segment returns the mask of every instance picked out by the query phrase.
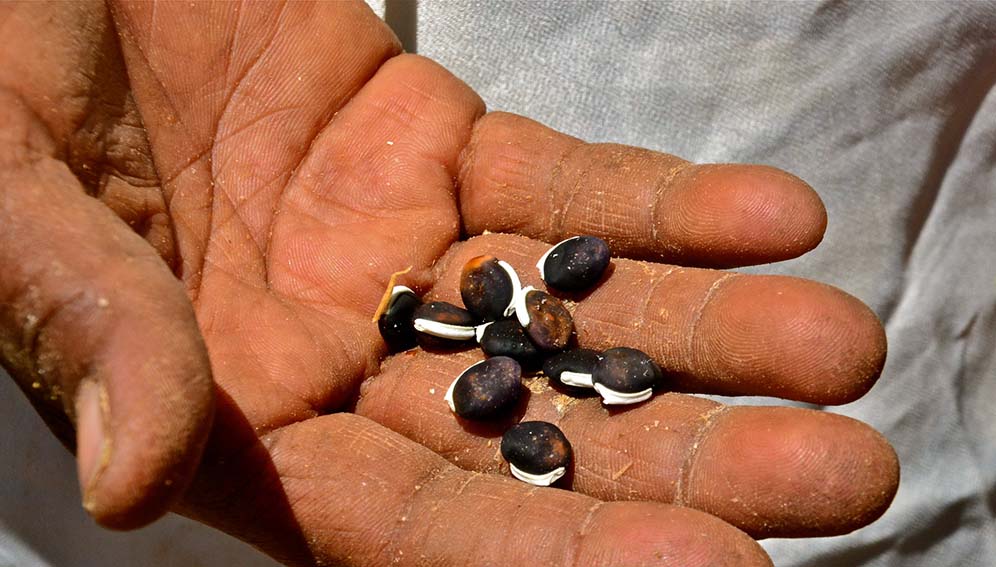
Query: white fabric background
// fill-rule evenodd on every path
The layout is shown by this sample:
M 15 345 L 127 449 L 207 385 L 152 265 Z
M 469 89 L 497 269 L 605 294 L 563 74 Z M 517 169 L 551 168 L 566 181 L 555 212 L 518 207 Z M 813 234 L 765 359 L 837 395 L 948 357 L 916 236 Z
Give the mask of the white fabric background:
M 821 540 L 772 540 L 763 542 L 779 566 L 980 566 L 996 564 L 996 284 L 996 2 L 443 2 L 422 2 L 415 11 L 418 52 L 439 61 L 475 88 L 492 108 L 521 113 L 581 138 L 645 146 L 699 161 L 761 162 L 792 171 L 813 185 L 828 206 L 830 224 L 822 247 L 804 258 L 748 271 L 802 275 L 834 284 L 868 302 L 886 323 L 891 352 L 881 381 L 864 400 L 834 410 L 864 420 L 884 432 L 899 452 L 904 474 L 897 501 L 878 523 L 849 535 Z M 170 518 L 135 534 L 112 534 L 93 527 L 79 508 L 72 461 L 50 436 L 9 381 L 0 381 L 0 410 L 9 424 L 0 434 L 0 565 L 263 565 L 272 563 L 242 545 L 180 518 Z M 370 1 L 380 14 L 384 4 Z

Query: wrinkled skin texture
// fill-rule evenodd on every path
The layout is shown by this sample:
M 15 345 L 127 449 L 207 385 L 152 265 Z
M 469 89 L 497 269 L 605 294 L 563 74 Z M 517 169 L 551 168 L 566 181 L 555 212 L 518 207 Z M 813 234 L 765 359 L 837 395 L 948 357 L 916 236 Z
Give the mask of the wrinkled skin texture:
M 84 505 L 100 524 L 133 529 L 172 509 L 219 528 L 290 564 L 563 564 L 768 565 L 752 537 L 844 534 L 877 518 L 889 504 L 899 481 L 896 457 L 881 435 L 851 419 L 799 409 L 730 407 L 675 392 L 611 415 L 594 399 L 571 400 L 535 381 L 521 417 L 558 423 L 575 447 L 575 467 L 562 482 L 575 491 L 532 489 L 510 479 L 496 454 L 500 430 L 463 428 L 441 400 L 452 377 L 481 357 L 479 350 L 445 354 L 415 351 L 389 358 L 371 317 L 391 273 L 413 267 L 399 282 L 437 299 L 458 303 L 460 268 L 473 256 L 490 253 L 514 265 L 527 285 L 542 287 L 532 266 L 551 243 L 581 232 L 606 238 L 617 257 L 610 277 L 571 307 L 583 347 L 633 346 L 650 354 L 686 392 L 769 395 L 826 404 L 846 403 L 866 393 L 881 371 L 886 349 L 882 326 L 863 304 L 842 292 L 808 281 L 706 270 L 792 258 L 819 244 L 826 215 L 814 191 L 791 175 L 764 166 L 694 165 L 669 155 L 611 144 L 587 144 L 515 115 L 487 113 L 475 92 L 430 60 L 402 54 L 393 35 L 362 3 L 0 4 L 0 360 L 59 437 L 77 451 Z

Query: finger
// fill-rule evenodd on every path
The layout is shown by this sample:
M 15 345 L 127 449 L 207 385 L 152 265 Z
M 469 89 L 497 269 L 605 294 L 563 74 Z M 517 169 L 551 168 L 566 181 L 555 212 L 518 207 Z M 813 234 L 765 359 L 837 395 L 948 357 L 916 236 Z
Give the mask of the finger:
M 577 234 L 590 234 L 605 238 L 620 256 L 713 267 L 749 265 L 790 259 L 817 247 L 826 228 L 826 213 L 820 198 L 804 181 L 774 168 L 754 165 L 693 164 L 671 155 L 622 145 L 586 143 L 519 116 L 494 111 L 479 121 L 463 158 L 459 177 L 461 210 L 467 233 L 476 235 L 486 231 L 517 233 L 553 243 Z
M 780 276 L 755 276 L 614 259 L 612 274 L 572 307 L 579 344 L 599 350 L 624 345 L 644 350 L 668 372 L 670 389 L 729 395 L 764 395 L 822 404 L 841 404 L 855 400 L 869 390 L 881 372 L 885 360 L 886 340 L 881 324 L 871 310 L 855 298 L 829 286 L 802 279 Z M 542 286 L 534 264 L 550 245 L 511 235 L 485 235 L 454 248 L 440 263 L 439 278 L 432 295 L 437 298 L 459 304 L 459 277 L 462 266 L 473 256 L 488 253 L 509 262 L 518 272 L 524 284 Z
M 73 422 L 84 507 L 102 524 L 116 528 L 133 528 L 159 517 L 185 489 L 199 458 L 212 417 L 213 391 L 207 355 L 184 291 L 152 248 L 95 199 L 86 196 L 75 177 L 54 157 L 55 145 L 40 122 L 33 121 L 21 100 L 6 96 L 0 104 L 0 260 L 0 361 L 71 446 Z
M 505 478 L 461 471 L 430 451 L 366 419 L 350 414 L 334 414 L 287 426 L 263 438 L 262 444 L 229 457 L 209 476 L 224 486 L 196 483 L 188 503 L 202 511 L 192 513 L 200 520 L 221 526 L 289 564 L 408 565 L 671 565 L 685 567 L 720 565 L 740 566 L 771 565 L 759 546 L 745 534 L 708 515 L 689 509 L 646 503 L 603 503 L 580 494 L 554 489 L 535 489 Z M 228 479 L 239 478 L 237 490 L 232 490 Z M 201 495 L 211 501 L 209 507 L 200 506 Z M 223 502 L 217 501 L 218 489 L 227 495 Z
M 527 379 L 529 394 L 523 410 L 499 423 L 479 423 L 456 419 L 442 398 L 453 379 L 484 355 L 477 350 L 442 356 L 420 350 L 391 357 L 380 374 L 365 383 L 355 411 L 441 454 L 455 464 L 469 470 L 508 474 L 508 469 L 499 452 L 500 436 L 515 421 L 542 420 L 557 424 L 574 445 L 575 465 L 571 488 L 603 500 L 649 500 L 690 506 L 716 515 L 755 537 L 791 537 L 837 535 L 862 527 L 880 516 L 892 500 L 898 484 L 898 464 L 894 451 L 878 433 L 862 423 L 842 416 L 794 408 L 758 407 L 729 407 L 704 399 L 669 393 L 624 411 L 608 411 L 597 398 L 575 398 L 550 388 L 545 377 Z

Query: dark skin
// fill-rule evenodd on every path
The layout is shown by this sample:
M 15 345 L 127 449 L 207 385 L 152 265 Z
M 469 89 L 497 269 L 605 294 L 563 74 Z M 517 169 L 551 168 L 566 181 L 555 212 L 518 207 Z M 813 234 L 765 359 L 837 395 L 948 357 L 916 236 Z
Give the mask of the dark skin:
M 896 493 L 899 466 L 888 442 L 864 424 L 838 416 L 794 408 L 727 407 L 682 393 L 666 393 L 629 410 L 605 410 L 596 399 L 571 400 L 535 381 L 521 418 L 557 422 L 574 444 L 576 463 L 562 490 L 535 489 L 507 478 L 494 428 L 461 426 L 441 400 L 450 379 L 482 355 L 478 351 L 444 354 L 416 350 L 390 358 L 370 318 L 392 272 L 411 266 L 399 283 L 458 305 L 460 268 L 472 257 L 490 253 L 514 265 L 526 284 L 542 287 L 532 266 L 550 243 L 581 232 L 607 238 L 616 256 L 612 274 L 593 292 L 571 302 L 581 345 L 597 348 L 625 345 L 646 350 L 671 376 L 674 391 L 767 395 L 824 404 L 843 404 L 868 392 L 886 356 L 883 328 L 867 307 L 839 290 L 795 278 L 737 275 L 709 269 L 795 258 L 818 245 L 826 225 L 825 210 L 812 188 L 791 175 L 763 166 L 694 165 L 669 155 L 612 144 L 587 144 L 512 114 L 489 113 L 472 90 L 432 61 L 403 54 L 390 31 L 362 4 L 171 4 L 7 3 L 0 8 L 0 344 L 3 364 L 60 437 L 77 450 L 84 504 L 98 523 L 120 529 L 135 528 L 171 509 L 215 526 L 290 564 L 567 564 L 766 565 L 770 562 L 751 537 L 845 534 L 879 517 Z

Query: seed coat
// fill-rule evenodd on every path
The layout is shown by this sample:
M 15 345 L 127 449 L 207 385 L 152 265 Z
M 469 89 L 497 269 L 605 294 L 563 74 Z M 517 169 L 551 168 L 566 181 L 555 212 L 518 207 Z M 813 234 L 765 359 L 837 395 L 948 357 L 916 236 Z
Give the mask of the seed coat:
M 611 253 L 607 243 L 602 239 L 592 236 L 577 236 L 565 240 L 553 246 L 542 256 L 537 264 L 541 277 L 548 286 L 563 291 L 582 291 L 591 287 L 597 283 L 608 266 L 611 258 Z
M 470 259 L 461 271 L 460 287 L 461 295 L 466 309 L 484 321 L 495 321 L 510 315 L 514 309 L 514 299 L 520 288 L 519 279 L 514 269 L 507 263 L 489 255 L 483 255 Z
M 515 314 L 521 326 L 525 328 L 529 337 L 538 348 L 545 351 L 556 351 L 565 349 L 573 332 L 573 320 L 565 305 L 558 299 L 547 293 L 530 287 L 525 287 L 517 298 Z
M 477 420 L 489 419 L 506 413 L 512 409 L 520 398 L 522 386 L 521 379 L 521 367 L 513 358 L 498 356 L 473 364 L 462 372 L 451 384 L 444 398 L 453 412 L 463 418 Z
M 491 323 L 488 323 L 481 336 L 480 345 L 485 354 L 491 357 L 496 356 L 507 356 L 517 360 L 524 369 L 533 370 L 537 369 L 543 364 L 543 353 L 531 341 L 525 329 L 521 327 L 516 319 L 508 319 Z

